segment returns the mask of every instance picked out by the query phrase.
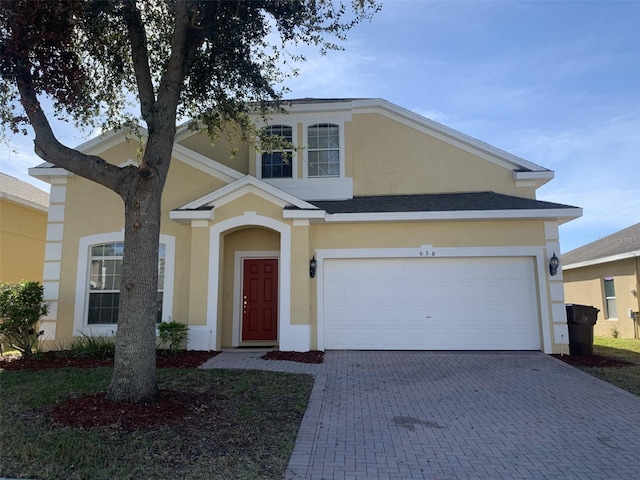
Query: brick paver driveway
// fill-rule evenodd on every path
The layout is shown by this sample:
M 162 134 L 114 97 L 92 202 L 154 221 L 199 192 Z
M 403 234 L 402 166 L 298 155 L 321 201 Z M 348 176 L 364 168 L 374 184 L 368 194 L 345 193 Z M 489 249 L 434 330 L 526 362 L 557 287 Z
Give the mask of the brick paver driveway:
M 327 352 L 315 385 L 287 472 L 287 479 L 626 479 L 640 478 L 640 398 L 601 381 L 542 353 L 358 352 Z

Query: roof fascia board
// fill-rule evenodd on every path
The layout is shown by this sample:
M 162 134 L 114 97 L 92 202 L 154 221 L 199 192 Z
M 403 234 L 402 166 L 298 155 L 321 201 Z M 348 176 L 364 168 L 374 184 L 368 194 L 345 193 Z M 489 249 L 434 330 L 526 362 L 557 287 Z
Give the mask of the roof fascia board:
M 170 219 L 174 220 L 179 223 L 188 224 L 195 220 L 202 220 L 211 221 L 214 219 L 214 215 L 213 210 L 171 210 L 169 214 Z
M 259 191 L 261 191 L 281 201 L 283 205 L 292 205 L 301 209 L 318 210 L 315 206 L 266 183 L 250 175 L 247 175 L 242 178 L 181 207 L 180 210 L 191 209 L 196 209 L 201 207 L 221 200 L 237 191 L 249 186 L 255 187 Z
M 219 179 L 228 182 L 233 182 L 243 178 L 243 174 L 210 158 L 200 154 L 188 148 L 174 142 L 172 154 L 178 160 Z
M 60 177 L 68 177 L 70 178 L 75 176 L 75 174 L 63 168 L 59 167 L 50 167 L 47 165 L 54 165 L 47 162 L 34 167 L 28 169 L 28 174 L 33 177 L 46 182 L 50 183 L 51 178 Z
M 550 171 L 545 168 L 490 145 L 430 119 L 382 99 L 367 99 L 352 101 L 354 113 L 375 113 L 379 113 L 392 116 L 397 121 L 431 135 L 439 139 L 496 164 L 508 169 L 522 168 L 534 171 Z
M 97 155 L 124 142 L 131 140 L 136 140 L 147 137 L 147 130 L 139 126 L 137 132 L 132 132 L 128 130 L 111 130 L 77 146 L 75 149 L 83 153 Z
M 640 257 L 640 250 L 635 250 L 637 251 L 633 251 L 615 255 L 596 259 L 579 262 L 562 266 L 562 270 L 568 270 L 590 266 L 622 260 L 631 258 Z
M 0 197 L 10 202 L 15 203 L 28 208 L 39 211 L 44 212 L 48 212 L 48 207 L 42 205 L 20 197 L 4 192 L 0 192 Z
M 582 209 L 534 209 L 530 210 L 489 210 L 455 211 L 417 212 L 382 212 L 326 214 L 326 222 L 380 222 L 413 221 L 452 220 L 481 220 L 504 219 L 514 220 L 519 219 L 551 219 L 567 221 L 579 218 L 582 214 Z

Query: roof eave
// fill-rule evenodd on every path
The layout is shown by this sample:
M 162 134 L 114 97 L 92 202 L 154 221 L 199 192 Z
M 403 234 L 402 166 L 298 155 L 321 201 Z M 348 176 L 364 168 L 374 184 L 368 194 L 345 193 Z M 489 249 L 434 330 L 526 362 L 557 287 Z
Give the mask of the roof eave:
M 630 258 L 640 257 L 640 250 L 635 250 L 637 251 L 633 251 L 614 255 L 605 257 L 588 260 L 565 265 L 562 266 L 562 270 L 568 270 L 591 266 L 600 264 L 613 262 Z

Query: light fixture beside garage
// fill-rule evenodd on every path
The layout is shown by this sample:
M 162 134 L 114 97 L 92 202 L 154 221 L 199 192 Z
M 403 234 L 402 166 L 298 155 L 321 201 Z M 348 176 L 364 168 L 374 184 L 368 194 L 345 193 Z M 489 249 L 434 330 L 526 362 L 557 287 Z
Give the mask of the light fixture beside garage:
M 309 263 L 310 269 L 310 276 L 311 278 L 315 278 L 317 266 L 317 262 L 314 255 L 310 261 L 310 265 Z
M 552 258 L 550 258 L 549 263 L 549 271 L 551 276 L 556 276 L 557 272 L 560 262 L 554 251 Z

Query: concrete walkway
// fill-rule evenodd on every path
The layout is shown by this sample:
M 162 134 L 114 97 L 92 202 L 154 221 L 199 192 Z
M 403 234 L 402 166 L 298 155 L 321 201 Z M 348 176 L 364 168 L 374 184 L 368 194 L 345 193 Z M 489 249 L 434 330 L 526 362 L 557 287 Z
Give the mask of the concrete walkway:
M 256 357 L 234 357 L 245 353 L 224 353 L 212 359 L 227 368 L 265 368 L 286 371 L 302 370 L 316 375 L 316 381 L 286 474 L 286 480 L 357 479 L 636 479 L 640 470 L 640 398 L 601 381 L 542 353 L 362 352 L 327 352 L 324 364 L 312 366 L 282 362 L 266 362 Z M 241 367 L 232 366 L 227 359 Z

